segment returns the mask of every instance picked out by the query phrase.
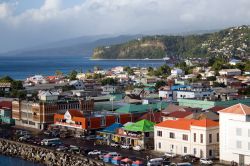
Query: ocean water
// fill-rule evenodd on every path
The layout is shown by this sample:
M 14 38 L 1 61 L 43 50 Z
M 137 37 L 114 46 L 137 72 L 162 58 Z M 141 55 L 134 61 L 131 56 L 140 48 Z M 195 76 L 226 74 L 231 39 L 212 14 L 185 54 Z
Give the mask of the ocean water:
M 96 66 L 106 69 L 117 66 L 127 66 L 134 67 L 132 66 L 145 67 L 151 66 L 153 67 L 163 65 L 165 62 L 162 60 L 90 60 L 86 57 L 54 57 L 47 56 L 45 57 L 0 57 L 0 77 L 6 75 L 10 76 L 15 79 L 24 79 L 30 76 L 37 74 L 48 75 L 54 75 L 56 70 L 59 70 L 66 74 L 73 70 L 83 71 L 92 70 Z
M 0 155 L 0 166 L 42 166 L 42 164 L 39 164 L 28 161 L 23 160 L 19 158 L 11 157 Z

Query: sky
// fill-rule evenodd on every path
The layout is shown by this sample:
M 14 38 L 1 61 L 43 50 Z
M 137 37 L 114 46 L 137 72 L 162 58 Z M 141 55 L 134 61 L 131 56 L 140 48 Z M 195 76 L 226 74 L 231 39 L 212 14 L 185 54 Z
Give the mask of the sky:
M 17 49 L 26 48 L 52 42 L 81 36 L 98 35 L 144 34 L 175 33 L 201 30 L 220 29 L 233 26 L 250 24 L 250 0 L 0 0 L 0 52 L 4 52 Z

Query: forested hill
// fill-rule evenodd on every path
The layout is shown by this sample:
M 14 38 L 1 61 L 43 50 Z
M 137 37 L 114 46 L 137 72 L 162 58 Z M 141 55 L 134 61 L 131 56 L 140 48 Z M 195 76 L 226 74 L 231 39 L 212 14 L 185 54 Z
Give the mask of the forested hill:
M 165 36 L 167 35 L 149 36 L 143 37 L 136 40 L 132 40 L 126 43 L 108 46 L 104 46 L 95 48 L 92 57 L 94 59 L 143 59 L 147 58 L 152 59 L 161 59 L 167 55 L 170 57 L 174 57 L 178 56 L 183 57 L 206 57 L 214 55 L 219 56 L 225 57 L 240 56 L 250 56 L 250 26 L 244 26 L 235 27 L 226 29 L 216 32 L 209 34 L 196 35 L 180 36 Z

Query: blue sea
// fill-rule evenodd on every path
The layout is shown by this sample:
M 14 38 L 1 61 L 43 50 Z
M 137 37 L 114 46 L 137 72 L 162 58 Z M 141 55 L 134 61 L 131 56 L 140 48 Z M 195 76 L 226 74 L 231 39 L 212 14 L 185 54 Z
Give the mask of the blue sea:
M 144 67 L 153 66 L 151 67 L 159 66 L 164 64 L 164 60 L 91 60 L 87 57 L 59 57 L 47 56 L 45 57 L 0 57 L 0 77 L 8 75 L 15 79 L 19 79 L 22 80 L 28 77 L 36 74 L 49 75 L 54 75 L 56 70 L 59 70 L 66 74 L 72 70 L 83 71 L 92 70 L 96 66 L 106 69 L 117 66 Z
M 11 157 L 0 155 L 0 166 L 41 166 L 43 165 L 39 164 L 28 161 L 23 160 L 19 158 Z

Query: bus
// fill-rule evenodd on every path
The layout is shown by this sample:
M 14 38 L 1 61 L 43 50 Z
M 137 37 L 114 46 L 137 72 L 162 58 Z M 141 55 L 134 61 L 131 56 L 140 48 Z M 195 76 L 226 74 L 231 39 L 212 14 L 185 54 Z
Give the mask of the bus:
M 41 145 L 51 146 L 60 145 L 63 143 L 61 142 L 60 138 L 54 138 L 52 139 L 44 139 L 41 141 Z

